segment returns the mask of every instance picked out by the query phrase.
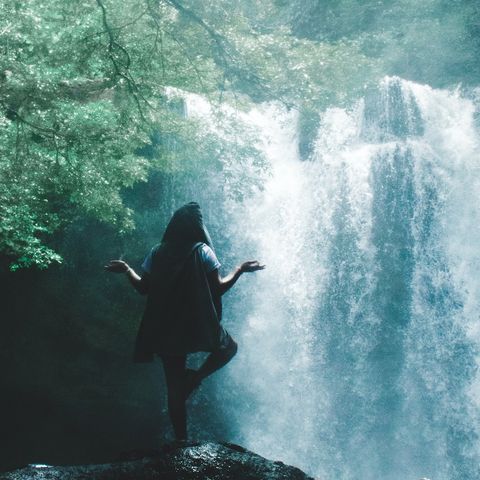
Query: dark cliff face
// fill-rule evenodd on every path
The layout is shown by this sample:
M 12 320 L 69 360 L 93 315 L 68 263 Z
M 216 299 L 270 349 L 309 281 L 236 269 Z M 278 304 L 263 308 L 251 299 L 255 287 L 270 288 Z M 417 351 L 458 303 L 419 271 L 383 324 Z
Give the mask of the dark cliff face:
M 32 465 L 25 468 L 6 473 L 0 475 L 0 480 L 38 480 L 42 479 L 57 480 L 77 480 L 91 478 L 98 480 L 125 480 L 129 479 L 144 480 L 152 480 L 156 479 L 167 480 L 203 480 L 207 478 L 213 480 L 313 480 L 297 468 L 275 461 L 270 461 L 239 446 L 226 443 L 194 443 L 190 442 L 182 445 L 167 445 L 159 451 L 143 452 L 132 452 L 122 455 L 119 461 L 111 463 L 96 465 L 58 466 Z

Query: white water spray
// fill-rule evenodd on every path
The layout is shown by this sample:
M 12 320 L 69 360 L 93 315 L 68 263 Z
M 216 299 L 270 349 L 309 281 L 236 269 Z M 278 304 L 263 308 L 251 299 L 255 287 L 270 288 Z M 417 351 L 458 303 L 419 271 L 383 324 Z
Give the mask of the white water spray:
M 232 425 L 233 440 L 265 456 L 297 465 L 319 478 L 396 480 L 425 477 L 441 480 L 478 478 L 480 385 L 477 369 L 480 338 L 478 268 L 480 264 L 480 217 L 479 134 L 474 122 L 474 103 L 455 92 L 435 90 L 395 78 L 386 78 L 375 92 L 370 93 L 351 110 L 330 109 L 323 114 L 314 153 L 309 162 L 298 159 L 296 115 L 270 105 L 252 112 L 245 120 L 259 129 L 271 170 L 263 191 L 239 204 L 231 200 L 225 201 L 236 258 L 255 257 L 267 264 L 267 269 L 244 281 L 227 303 L 227 327 L 237 336 L 241 349 L 229 372 L 227 402 L 223 409 Z

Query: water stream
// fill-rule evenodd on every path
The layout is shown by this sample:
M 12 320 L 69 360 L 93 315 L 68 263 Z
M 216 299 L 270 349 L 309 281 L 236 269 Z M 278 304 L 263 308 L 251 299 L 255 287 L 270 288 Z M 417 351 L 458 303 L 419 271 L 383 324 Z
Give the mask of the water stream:
M 298 159 L 297 115 L 270 104 L 259 108 L 244 118 L 260 131 L 271 172 L 262 191 L 242 202 L 226 201 L 224 206 L 230 221 L 227 227 L 237 259 L 255 257 L 268 265 L 266 270 L 241 281 L 237 293 L 226 300 L 226 323 L 241 344 L 238 356 L 216 387 L 227 393 L 222 410 L 232 427 L 232 439 L 265 456 L 294 464 L 321 479 L 417 479 L 423 477 L 439 480 L 480 478 L 480 377 L 477 370 L 480 339 L 480 211 L 479 138 L 474 101 L 456 91 L 436 90 L 396 78 L 386 78 L 350 110 L 332 108 L 323 113 L 314 152 L 309 162 Z

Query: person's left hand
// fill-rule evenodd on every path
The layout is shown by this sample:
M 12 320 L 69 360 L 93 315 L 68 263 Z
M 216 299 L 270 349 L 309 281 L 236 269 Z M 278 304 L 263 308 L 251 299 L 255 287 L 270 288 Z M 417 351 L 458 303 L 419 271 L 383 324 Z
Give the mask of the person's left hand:
M 129 269 L 129 265 L 125 262 L 121 260 L 111 260 L 108 264 L 103 267 L 107 271 L 115 273 L 125 273 Z
M 264 269 L 266 265 L 262 265 L 257 261 L 248 261 L 241 264 L 240 268 L 242 272 L 252 272 Z

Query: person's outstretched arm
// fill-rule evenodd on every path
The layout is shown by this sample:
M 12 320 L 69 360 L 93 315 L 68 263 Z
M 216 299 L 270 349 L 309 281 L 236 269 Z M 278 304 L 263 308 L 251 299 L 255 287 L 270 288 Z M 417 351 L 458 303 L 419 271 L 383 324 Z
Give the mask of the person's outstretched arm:
M 112 260 L 104 267 L 106 271 L 117 273 L 125 273 L 129 281 L 132 285 L 140 294 L 144 295 L 148 293 L 149 281 L 149 275 L 146 273 L 141 277 L 125 262 L 121 260 Z
M 243 273 L 252 272 L 264 269 L 266 265 L 260 265 L 258 261 L 247 261 L 235 269 L 235 270 L 225 277 L 221 277 L 218 269 L 211 272 L 208 276 L 209 281 L 211 288 L 217 291 L 222 295 L 228 291 L 237 281 Z

